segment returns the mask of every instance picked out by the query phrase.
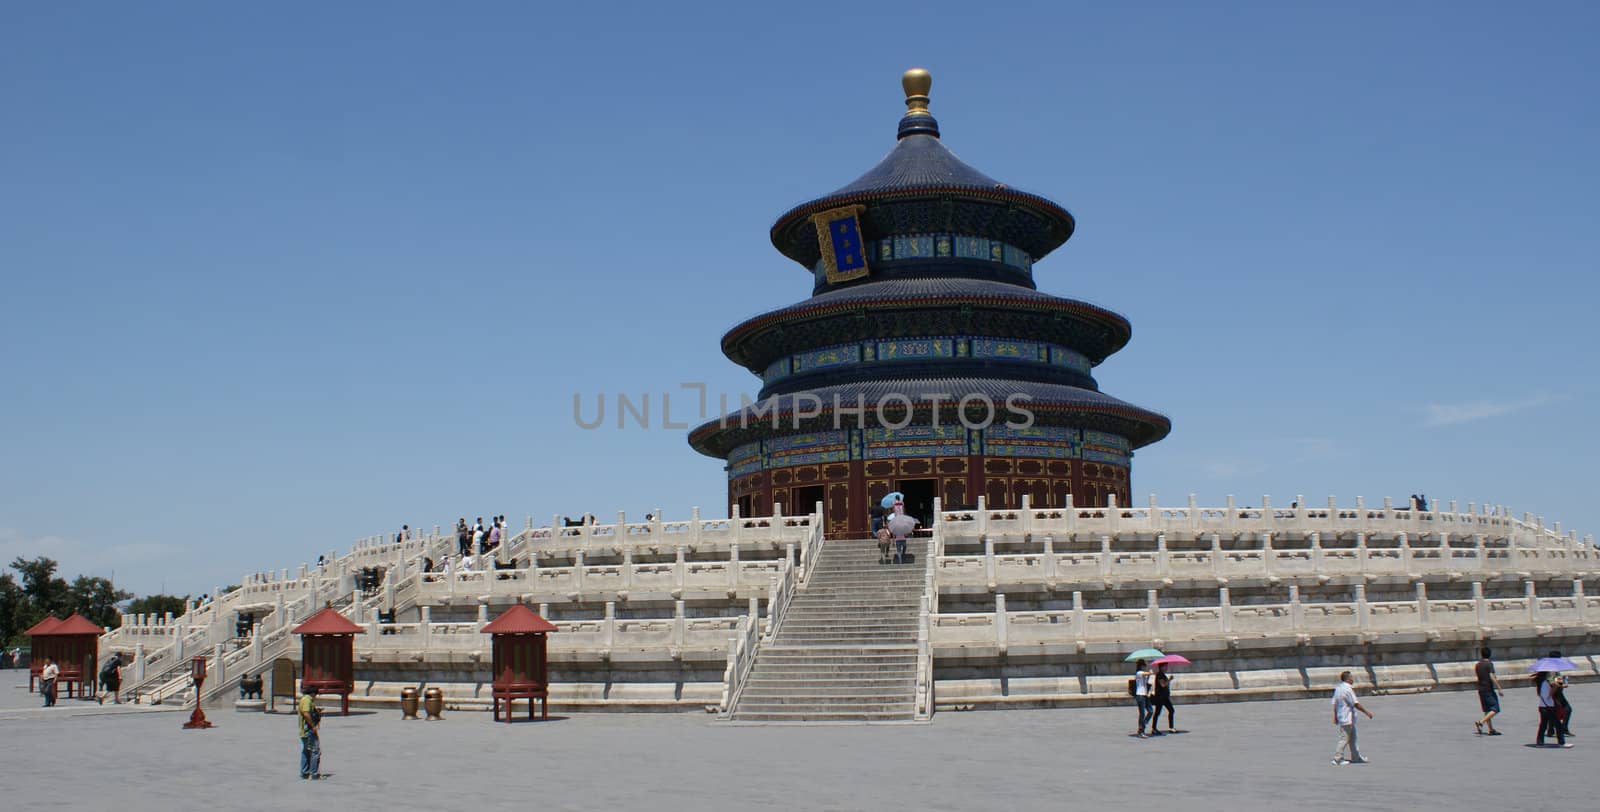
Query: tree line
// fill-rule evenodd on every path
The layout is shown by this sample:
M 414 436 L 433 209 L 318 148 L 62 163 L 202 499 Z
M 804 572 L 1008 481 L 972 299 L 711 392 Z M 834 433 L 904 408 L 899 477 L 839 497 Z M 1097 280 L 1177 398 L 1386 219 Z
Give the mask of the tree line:
M 0 648 L 24 644 L 22 633 L 49 614 L 63 618 L 75 612 L 106 629 L 116 628 L 120 624 L 119 604 L 135 597 L 132 593 L 116 588 L 111 580 L 98 576 L 78 575 L 71 583 L 57 575 L 58 561 L 45 557 L 28 559 L 18 556 L 9 566 L 10 571 L 0 571 Z M 125 610 L 132 614 L 159 614 L 171 611 L 175 616 L 183 613 L 187 598 L 169 595 L 151 595 L 132 600 Z

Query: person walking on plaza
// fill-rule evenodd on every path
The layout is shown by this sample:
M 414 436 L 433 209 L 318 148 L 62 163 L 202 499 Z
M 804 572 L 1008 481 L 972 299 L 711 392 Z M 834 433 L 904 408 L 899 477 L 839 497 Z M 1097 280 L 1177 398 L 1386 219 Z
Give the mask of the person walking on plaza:
M 322 778 L 320 771 L 320 759 L 321 753 L 319 729 L 320 725 L 320 712 L 315 703 L 317 691 L 316 687 L 306 687 L 299 700 L 297 709 L 299 733 L 301 743 L 300 766 L 300 778 L 314 780 Z
M 1167 672 L 1167 663 L 1161 662 L 1156 664 L 1152 679 L 1152 689 L 1150 731 L 1151 735 L 1162 735 L 1158 729 L 1159 718 L 1163 707 L 1167 712 L 1169 732 L 1176 732 L 1174 718 L 1174 709 L 1171 699 L 1171 677 Z
M 458 555 L 463 556 L 468 554 L 471 541 L 471 533 L 463 516 L 462 518 L 458 519 L 458 524 L 456 530 L 458 545 Z
M 1501 735 L 1493 726 L 1492 719 L 1501 711 L 1499 697 L 1503 697 L 1503 691 L 1497 679 L 1490 649 L 1485 647 L 1480 650 L 1481 658 L 1475 666 L 1476 684 L 1481 709 L 1484 715 L 1474 723 L 1478 734 Z
M 115 704 L 120 704 L 120 654 L 113 652 L 108 660 L 102 667 L 99 673 L 99 683 L 104 690 L 96 695 L 97 703 L 103 705 L 105 698 L 109 695 L 113 700 Z
M 43 697 L 43 707 L 49 707 L 55 706 L 57 697 L 56 684 L 59 674 L 59 668 L 52 658 L 47 656 L 43 659 L 45 663 L 40 675 L 40 691 Z
M 1553 691 L 1554 698 L 1557 710 L 1557 720 L 1561 733 L 1566 736 L 1573 736 L 1570 726 L 1572 707 L 1565 695 L 1565 689 L 1567 682 L 1566 677 L 1560 677 Z M 1552 650 L 1546 657 L 1561 659 L 1563 654 L 1558 650 Z
M 1332 760 L 1333 765 L 1367 763 L 1366 759 L 1361 755 L 1357 747 L 1356 712 L 1361 712 L 1371 719 L 1374 715 L 1362 705 L 1357 698 L 1353 687 L 1353 675 L 1349 670 L 1340 674 L 1340 683 L 1335 689 L 1332 700 L 1334 725 L 1339 728 L 1339 743 Z
M 1151 672 L 1147 670 L 1147 662 L 1143 659 L 1138 659 L 1135 664 L 1134 695 L 1138 712 L 1138 718 L 1136 736 L 1140 738 L 1148 738 L 1144 728 L 1149 721 L 1153 730 L 1154 724 L 1150 717 L 1152 716 L 1151 699 L 1152 687 Z
M 1538 696 L 1539 726 L 1535 746 L 1544 747 L 1547 734 L 1555 736 L 1559 747 L 1568 748 L 1572 746 L 1565 741 L 1565 734 L 1560 724 L 1559 715 L 1559 706 L 1556 700 L 1557 683 L 1562 679 L 1557 673 L 1541 671 L 1535 674 L 1534 681 Z

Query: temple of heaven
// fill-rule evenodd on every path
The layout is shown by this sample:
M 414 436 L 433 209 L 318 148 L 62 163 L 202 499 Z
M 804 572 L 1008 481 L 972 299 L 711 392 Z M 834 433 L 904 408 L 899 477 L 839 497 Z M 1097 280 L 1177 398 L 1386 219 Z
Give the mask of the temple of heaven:
M 814 274 L 811 298 L 740 322 L 722 337 L 722 352 L 763 380 L 756 401 L 690 431 L 689 442 L 698 452 L 727 461 L 729 501 L 744 517 L 809 512 L 821 501 L 830 537 L 864 535 L 869 529 L 871 507 L 892 490 L 904 493 L 908 512 L 930 522 L 935 496 L 946 510 L 974 505 L 981 494 L 990 508 L 1019 508 L 1024 495 L 1038 508 L 1078 505 L 1129 504 L 1131 453 L 1168 435 L 1170 419 L 1101 393 L 1091 371 L 1131 339 L 1128 319 L 1094 305 L 1037 291 L 1033 265 L 1072 237 L 1076 222 L 1067 210 L 1043 197 L 1017 190 L 966 165 L 942 143 L 938 123 L 928 110 L 929 73 L 915 68 L 903 76 L 907 110 L 899 122 L 896 144 L 876 166 L 843 187 L 784 212 L 770 230 L 776 249 Z

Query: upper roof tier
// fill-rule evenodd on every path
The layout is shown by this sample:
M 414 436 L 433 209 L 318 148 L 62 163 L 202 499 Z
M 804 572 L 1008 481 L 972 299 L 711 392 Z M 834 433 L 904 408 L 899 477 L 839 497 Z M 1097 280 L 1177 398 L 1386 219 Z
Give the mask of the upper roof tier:
M 908 110 L 899 123 L 897 143 L 879 163 L 859 178 L 827 195 L 796 206 L 778 218 L 771 230 L 771 241 L 779 251 L 808 269 L 815 269 L 822 253 L 811 215 L 853 204 L 864 205 L 860 218 L 863 238 L 870 241 L 900 235 L 950 232 L 991 239 L 1018 247 L 1036 261 L 1066 241 L 1074 231 L 1076 221 L 1068 211 L 1046 198 L 1015 190 L 963 162 L 942 143 L 937 120 L 926 110 L 931 79 L 925 70 L 913 69 L 902 78 Z

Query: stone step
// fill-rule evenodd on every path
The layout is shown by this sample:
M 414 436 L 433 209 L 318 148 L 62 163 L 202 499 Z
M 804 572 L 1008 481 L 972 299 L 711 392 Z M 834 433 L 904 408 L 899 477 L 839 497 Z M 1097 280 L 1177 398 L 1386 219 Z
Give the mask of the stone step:
M 863 632 L 878 632 L 905 635 L 915 638 L 919 630 L 920 625 L 915 618 L 898 621 L 867 622 L 863 623 L 825 621 L 807 621 L 791 618 L 780 628 L 779 637 L 786 637 L 796 635 L 802 636 L 820 634 L 853 634 Z
M 903 635 L 887 635 L 877 636 L 861 634 L 863 635 L 854 635 L 811 636 L 779 639 L 778 643 L 796 646 L 821 645 L 829 645 L 872 644 L 894 642 L 913 642 L 914 638 Z
M 769 692 L 752 695 L 748 687 L 741 696 L 741 702 L 748 707 L 782 705 L 827 706 L 834 709 L 865 705 L 874 706 L 894 705 L 905 701 L 905 692 L 832 692 L 828 691 L 783 693 L 779 692 Z
M 887 722 L 912 720 L 914 713 L 914 702 L 877 711 L 853 710 L 836 711 L 829 709 L 817 708 L 773 710 L 763 709 L 739 710 L 731 717 L 736 721 L 765 722 Z
M 820 669 L 815 676 L 802 676 L 794 671 L 768 672 L 753 671 L 746 687 L 760 686 L 764 689 L 805 690 L 819 689 L 878 690 L 906 690 L 914 686 L 916 676 L 914 667 L 901 671 L 891 671 L 880 673 L 842 674 Z

